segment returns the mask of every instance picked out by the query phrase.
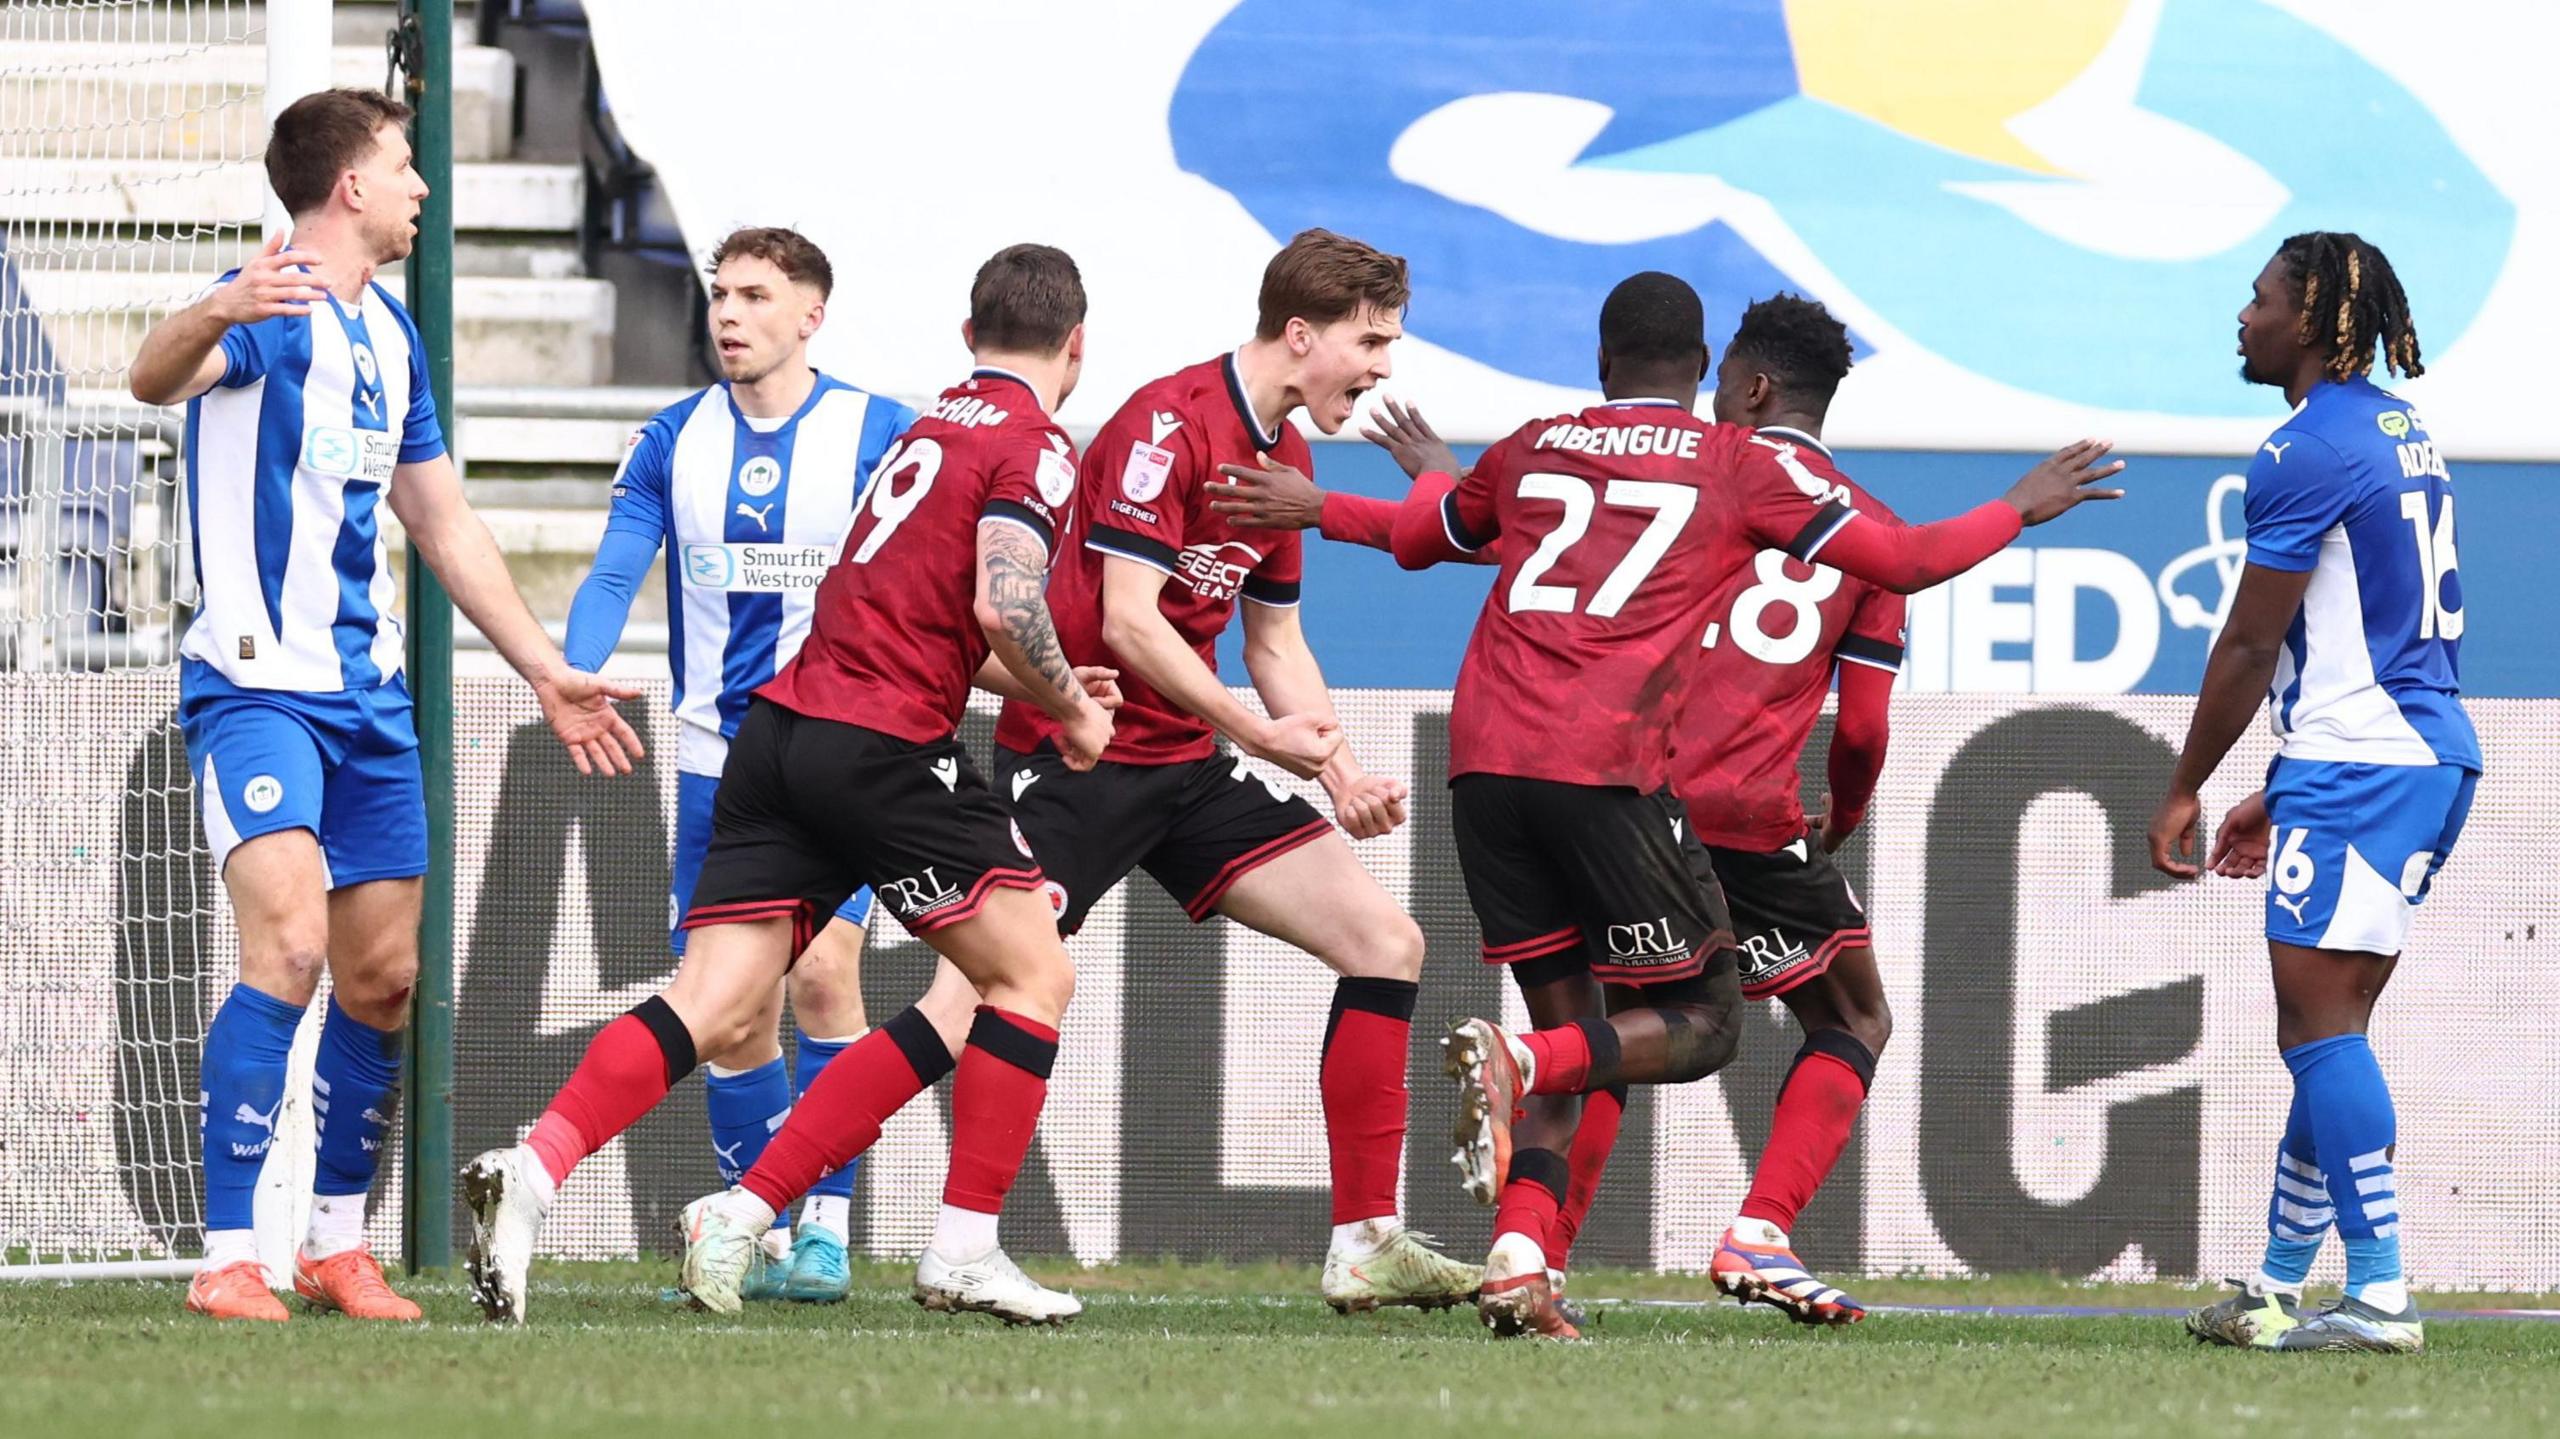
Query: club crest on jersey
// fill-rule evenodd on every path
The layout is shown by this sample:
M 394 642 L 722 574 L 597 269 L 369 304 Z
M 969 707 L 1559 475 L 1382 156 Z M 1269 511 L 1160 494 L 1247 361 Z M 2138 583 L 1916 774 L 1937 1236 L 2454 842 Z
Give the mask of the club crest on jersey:
M 1177 558 L 1177 569 L 1194 592 L 1213 600 L 1234 599 L 1254 566 L 1264 558 L 1260 552 L 1241 542 L 1229 541 L 1216 544 L 1199 544 L 1184 549 Z M 1240 551 L 1245 558 L 1241 561 L 1225 557 L 1228 550 Z
M 740 470 L 738 480 L 739 487 L 747 496 L 760 498 L 771 493 L 780 484 L 781 472 L 779 464 L 769 457 L 759 456 L 748 461 Z
M 244 805 L 255 814 L 271 813 L 281 803 L 284 791 L 281 782 L 271 774 L 259 774 L 251 778 L 243 787 L 242 798 Z
M 1143 504 L 1152 501 L 1164 491 L 1175 456 L 1171 451 L 1149 442 L 1133 442 L 1121 479 L 1121 490 L 1131 501 Z

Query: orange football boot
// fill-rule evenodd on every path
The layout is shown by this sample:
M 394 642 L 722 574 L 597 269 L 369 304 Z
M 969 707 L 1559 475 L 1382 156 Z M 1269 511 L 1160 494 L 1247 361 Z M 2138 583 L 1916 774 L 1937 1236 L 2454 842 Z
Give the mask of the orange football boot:
M 200 1270 L 192 1279 L 185 1300 L 185 1310 L 220 1320 L 287 1321 L 290 1313 L 270 1289 L 263 1266 L 254 1259 L 238 1261 L 215 1270 Z
M 317 1306 L 358 1319 L 415 1322 L 423 1317 L 419 1306 L 391 1289 L 380 1265 L 367 1246 L 361 1245 L 328 1258 L 316 1261 L 297 1251 L 294 1287 L 298 1295 Z

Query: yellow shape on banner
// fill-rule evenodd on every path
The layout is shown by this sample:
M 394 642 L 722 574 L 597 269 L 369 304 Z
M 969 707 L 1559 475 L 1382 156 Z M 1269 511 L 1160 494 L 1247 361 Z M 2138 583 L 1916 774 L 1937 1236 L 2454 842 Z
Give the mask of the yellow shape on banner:
M 2045 102 L 2084 71 L 2123 24 L 2131 0 L 1786 0 L 1785 9 L 1802 92 L 1908 135 L 1977 159 L 2042 174 L 2061 173 L 2006 128 L 2012 118 Z

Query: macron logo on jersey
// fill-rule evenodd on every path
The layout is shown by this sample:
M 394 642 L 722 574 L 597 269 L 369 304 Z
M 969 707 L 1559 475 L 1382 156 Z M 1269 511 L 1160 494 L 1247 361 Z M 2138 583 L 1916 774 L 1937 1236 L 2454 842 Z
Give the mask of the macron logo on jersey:
M 2279 444 L 2271 440 L 2262 444 L 2262 450 L 2272 456 L 2275 462 L 2281 464 L 2284 450 L 2291 447 L 2293 442 L 2287 442 Z
M 1150 418 L 1152 443 L 1161 446 L 1181 425 L 1181 421 L 1175 413 L 1168 411 L 1155 411 Z

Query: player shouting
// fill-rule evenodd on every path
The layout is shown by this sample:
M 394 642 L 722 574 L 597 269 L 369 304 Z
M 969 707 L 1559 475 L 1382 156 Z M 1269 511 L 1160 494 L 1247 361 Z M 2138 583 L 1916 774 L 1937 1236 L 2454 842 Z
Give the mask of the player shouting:
M 1111 715 L 1059 650 L 1041 588 L 1074 493 L 1074 450 L 1050 416 L 1081 370 L 1084 293 L 1072 260 L 1048 246 L 1001 250 L 978 271 L 964 332 L 979 368 L 940 398 L 883 462 L 818 593 L 810 633 L 793 660 L 755 696 L 732 741 L 686 926 L 697 932 L 671 986 L 604 1028 L 523 1145 L 480 1155 L 463 1172 L 475 1223 L 470 1263 L 474 1291 L 490 1318 L 522 1321 L 526 1267 L 544 1210 L 573 1167 L 656 1104 L 704 1053 L 734 1052 L 823 918 L 868 883 L 905 925 L 964 973 L 982 1000 L 957 1065 L 951 1159 L 941 1215 L 915 1281 L 920 1302 L 1046 1322 L 1071 1317 L 1080 1306 L 1024 1277 L 997 1245 L 997 1215 L 1032 1140 L 1073 979 L 1029 848 L 954 736 L 971 681 L 1000 660 L 1003 688 L 1031 696 L 1060 720 L 1062 751 L 1088 765 L 1110 741 Z M 851 1045 L 821 1072 L 738 1187 L 687 1206 L 686 1288 L 709 1309 L 732 1311 L 765 1255 L 759 1241 L 787 1201 L 868 1148 L 889 1116 L 955 1066 L 949 1049 L 922 1013 L 909 1008 Z
M 1351 239 L 1315 229 L 1295 236 L 1265 268 L 1255 335 L 1237 350 L 1139 388 L 1092 440 L 1080 498 L 1083 544 L 1061 556 L 1049 596 L 1069 658 L 1119 670 L 1126 699 L 1110 749 L 1090 772 L 1071 773 L 1060 751 L 1058 722 L 1032 705 L 1008 703 L 997 730 L 998 768 L 1025 830 L 1057 889 L 1061 926 L 1071 933 L 1098 900 L 1133 870 L 1142 868 L 1198 922 L 1218 913 L 1307 951 L 1338 974 L 1317 1080 L 1331 1158 L 1332 1228 L 1320 1289 L 1336 1310 L 1455 1304 L 1474 1293 L 1477 1270 L 1438 1253 L 1399 1219 L 1399 1174 L 1407 1118 L 1406 1055 L 1424 945 L 1419 928 L 1359 863 L 1343 836 L 1303 799 L 1253 779 L 1218 739 L 1324 786 L 1352 837 L 1382 835 L 1404 820 L 1405 784 L 1366 774 L 1343 742 L 1323 676 L 1299 625 L 1302 541 L 1295 533 L 1239 530 L 1208 510 L 1206 486 L 1221 466 L 1269 456 L 1306 469 L 1309 447 L 1288 420 L 1300 409 L 1328 435 L 1347 423 L 1361 395 L 1386 377 L 1409 291 L 1404 261 Z M 1215 670 L 1215 640 L 1241 607 L 1246 669 L 1271 719 L 1255 714 L 1231 696 Z
M 2411 918 L 2461 833 L 2483 764 L 2479 743 L 2458 698 L 2459 643 L 2465 628 L 2450 476 L 2417 412 L 2371 379 L 2377 351 L 2393 372 L 2424 373 L 2407 299 L 2383 252 L 2354 234 L 2318 232 L 2290 236 L 2262 270 L 2238 319 L 2243 379 L 2281 388 L 2295 409 L 2252 459 L 2245 500 L 2247 561 L 2209 662 L 2182 756 L 2149 832 L 2155 867 L 2194 878 L 2200 790 L 2267 695 L 2279 747 L 2263 788 L 2225 816 L 2207 864 L 2225 876 L 2273 875 L 2264 916 L 2277 1006 L 2276 1042 L 2295 1087 L 2276 1162 L 2264 1261 L 2236 1296 L 2190 1315 L 2187 1326 L 2200 1340 L 2287 1351 L 2421 1352 L 2424 1329 L 2401 1270 L 2393 1100 L 2365 1033 L 2404 946 Z M 2309 1267 L 2333 1227 L 2346 1249 L 2344 1297 L 2312 1317 L 2299 1312 Z

